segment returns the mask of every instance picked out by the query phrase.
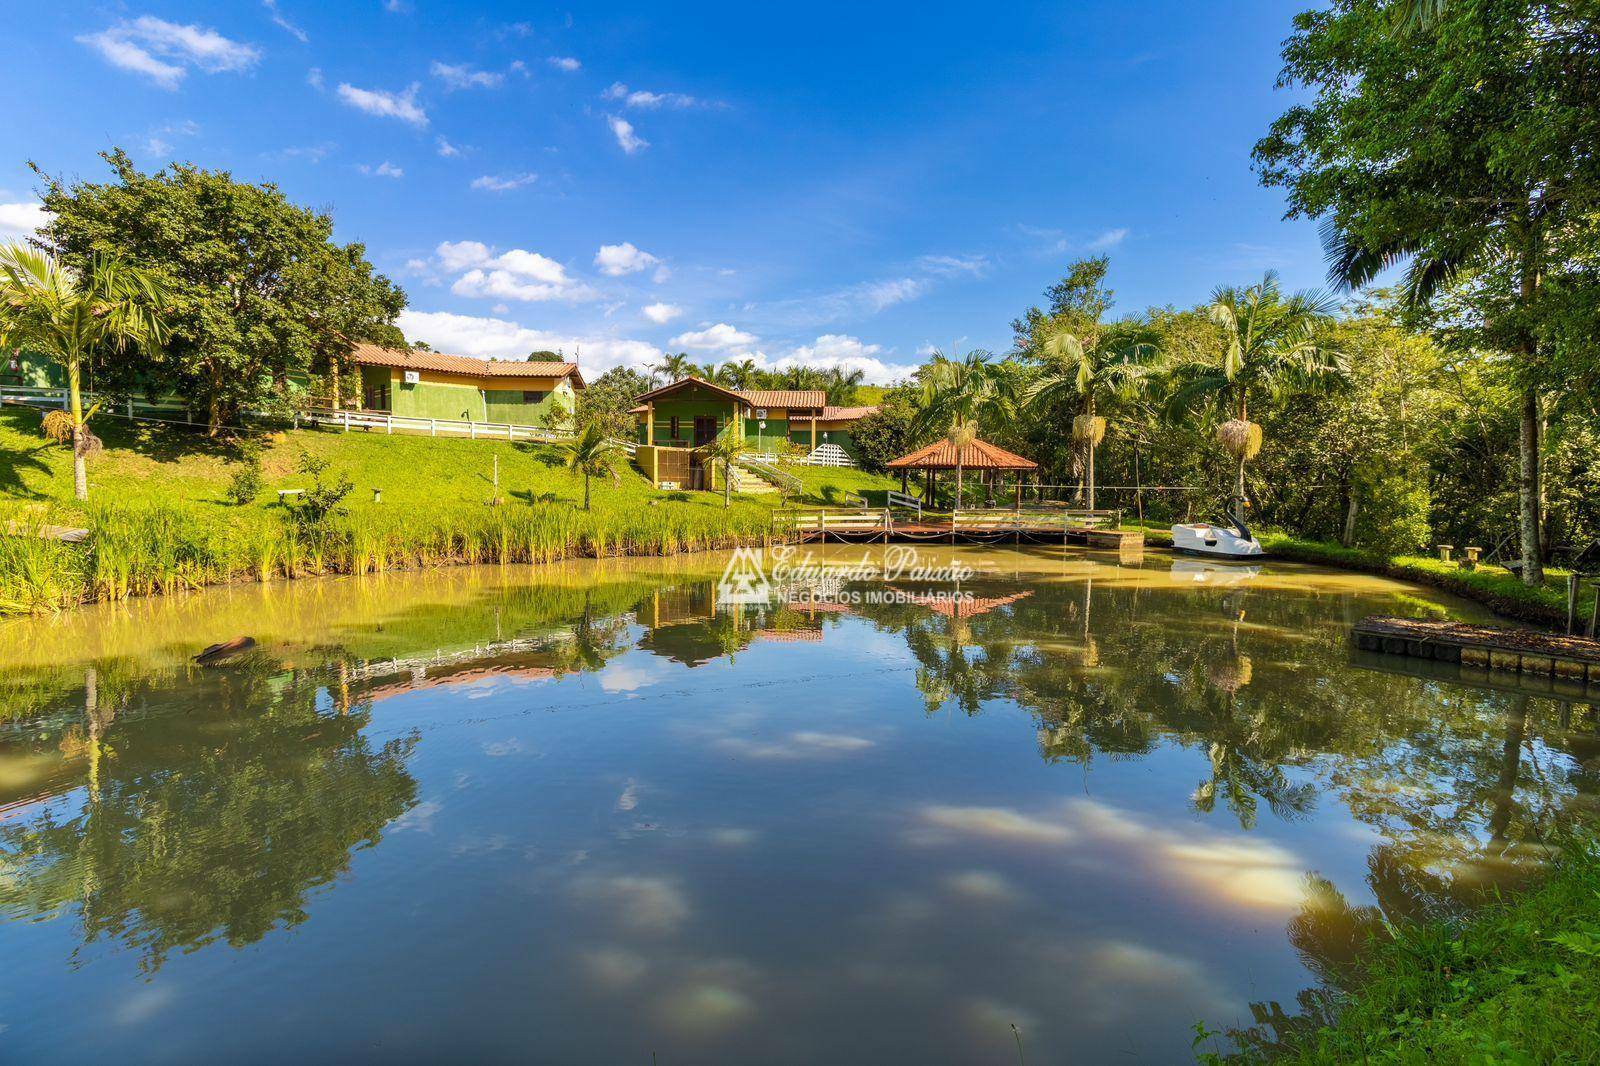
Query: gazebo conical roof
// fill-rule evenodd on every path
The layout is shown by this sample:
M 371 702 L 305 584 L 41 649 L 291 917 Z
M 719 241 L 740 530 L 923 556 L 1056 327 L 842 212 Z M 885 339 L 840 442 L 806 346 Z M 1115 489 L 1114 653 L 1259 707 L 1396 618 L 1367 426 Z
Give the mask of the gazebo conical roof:
M 1039 464 L 979 439 L 975 438 L 960 449 L 959 466 L 968 470 L 1030 471 L 1037 469 Z M 893 470 L 952 470 L 958 467 L 957 448 L 947 440 L 941 440 L 889 462 L 886 467 Z

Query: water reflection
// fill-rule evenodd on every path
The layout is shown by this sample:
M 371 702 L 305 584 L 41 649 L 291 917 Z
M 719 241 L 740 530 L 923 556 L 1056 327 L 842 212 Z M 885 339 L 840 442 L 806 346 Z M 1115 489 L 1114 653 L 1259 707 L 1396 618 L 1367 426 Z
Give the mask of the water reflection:
M 29 1006 L 0 992 L 0 1021 L 29 1047 L 87 1059 L 108 1046 L 86 1033 L 55 1046 L 73 997 L 110 994 L 140 1019 L 184 986 L 199 998 L 185 1018 L 215 1046 L 263 1040 L 314 994 L 340 997 L 343 1013 L 293 1036 L 293 1049 L 320 1058 L 402 1034 L 417 1053 L 539 1047 L 553 1058 L 614 1058 L 657 1050 L 782 1061 L 963 1061 L 1005 1053 L 1015 1023 L 1038 1052 L 1182 1057 L 1193 1020 L 1256 1027 L 1263 1043 L 1326 1009 L 1319 987 L 1347 980 L 1360 947 L 1385 921 L 1455 912 L 1536 871 L 1548 840 L 1596 795 L 1600 750 L 1594 706 L 1352 653 L 1347 625 L 1367 613 L 1471 614 L 1470 608 L 1378 579 L 1278 566 L 1237 568 L 1169 559 L 950 550 L 987 566 L 956 602 L 929 585 L 896 580 L 892 600 L 716 607 L 717 560 L 448 573 L 222 592 L 188 601 L 130 605 L 0 628 L 0 943 L 38 996 Z M 192 660 L 207 643 L 253 636 L 249 651 L 208 667 Z M 151 982 L 151 998 L 128 1000 L 127 967 Z M 337 963 L 347 983 L 331 988 L 312 975 Z

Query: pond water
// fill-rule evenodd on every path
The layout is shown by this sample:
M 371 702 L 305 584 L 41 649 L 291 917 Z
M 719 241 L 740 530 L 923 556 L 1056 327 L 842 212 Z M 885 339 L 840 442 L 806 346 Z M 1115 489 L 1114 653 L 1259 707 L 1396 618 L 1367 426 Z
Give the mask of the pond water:
M 7 1061 L 515 1060 L 520 1062 L 1017 1063 L 1077 1061 L 1190 1061 L 1194 1025 L 1247 1026 L 1314 1010 L 1380 919 L 1445 913 L 1535 872 L 1552 831 L 1595 799 L 1600 743 L 1592 705 L 1435 675 L 1350 649 L 1348 625 L 1368 613 L 1483 618 L 1475 608 L 1398 582 L 1277 563 L 1250 569 L 1052 549 L 965 550 L 925 550 L 922 563 L 965 567 L 957 597 L 941 573 L 777 581 L 770 602 L 717 606 L 725 557 L 455 571 L 235 588 L 0 625 L 0 1059 Z M 247 635 L 255 645 L 210 666 L 191 661 L 204 646 Z M 839 547 L 819 556 L 857 561 L 863 550 Z

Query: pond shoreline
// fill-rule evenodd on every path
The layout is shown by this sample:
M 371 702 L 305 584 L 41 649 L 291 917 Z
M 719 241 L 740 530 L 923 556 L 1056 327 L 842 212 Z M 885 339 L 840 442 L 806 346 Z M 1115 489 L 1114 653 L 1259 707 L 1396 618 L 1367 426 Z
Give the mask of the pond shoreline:
M 82 559 L 94 547 L 53 543 L 38 546 L 39 555 L 51 557 L 54 582 L 66 576 L 78 577 L 79 591 L 23 598 L 0 583 L 0 618 L 56 613 L 94 604 L 233 585 L 410 571 L 457 566 L 546 564 L 580 559 L 659 558 L 742 547 L 767 547 L 785 541 L 768 530 L 761 533 L 731 531 L 691 542 L 629 542 L 626 533 L 606 539 L 580 535 L 553 547 L 489 541 L 470 551 L 456 550 L 434 555 L 427 546 L 391 548 L 357 545 L 354 538 L 310 552 L 304 564 L 277 563 L 266 578 L 258 570 L 238 569 L 214 576 L 183 571 L 125 578 L 122 586 L 106 589 L 85 575 Z M 1407 580 L 1476 602 L 1511 620 L 1546 628 L 1563 626 L 1566 610 L 1554 589 L 1529 589 L 1505 570 L 1486 566 L 1474 571 L 1419 557 L 1386 557 L 1325 542 L 1311 541 L 1275 533 L 1261 534 L 1270 557 Z M 1170 533 L 1164 529 L 1146 528 L 1147 546 L 1161 550 L 1170 549 Z M 457 525 L 448 536 L 466 543 L 470 532 Z M 13 546 L 20 538 L 7 538 Z

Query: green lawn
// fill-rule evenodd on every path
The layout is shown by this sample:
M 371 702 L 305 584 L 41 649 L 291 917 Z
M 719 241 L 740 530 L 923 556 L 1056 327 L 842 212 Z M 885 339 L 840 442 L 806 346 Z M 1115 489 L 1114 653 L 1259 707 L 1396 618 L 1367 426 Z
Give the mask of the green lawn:
M 451 562 L 542 561 L 581 555 L 662 554 L 764 541 L 778 496 L 736 497 L 727 509 L 719 493 L 657 491 L 631 464 L 592 484 L 592 510 L 582 511 L 583 478 L 565 467 L 562 448 L 525 442 L 475 441 L 328 429 L 252 433 L 242 440 L 212 440 L 195 429 L 101 417 L 94 422 L 105 448 L 90 459 L 91 500 L 86 506 L 73 501 L 70 452 L 40 437 L 38 410 L 0 407 L 0 521 L 89 527 L 93 535 L 85 548 L 27 537 L 0 537 L 0 613 L 54 608 L 89 598 L 116 598 L 235 579 L 370 570 Z M 347 477 L 354 486 L 336 519 L 308 528 L 278 496 L 279 489 L 309 489 L 314 481 L 300 466 L 307 455 L 327 463 L 326 483 Z M 895 482 L 852 470 L 792 467 L 806 485 L 801 503 L 828 503 L 842 490 L 881 490 Z M 228 484 L 258 450 L 265 482 L 257 499 L 240 506 L 229 501 Z M 501 506 L 491 507 L 497 473 Z

